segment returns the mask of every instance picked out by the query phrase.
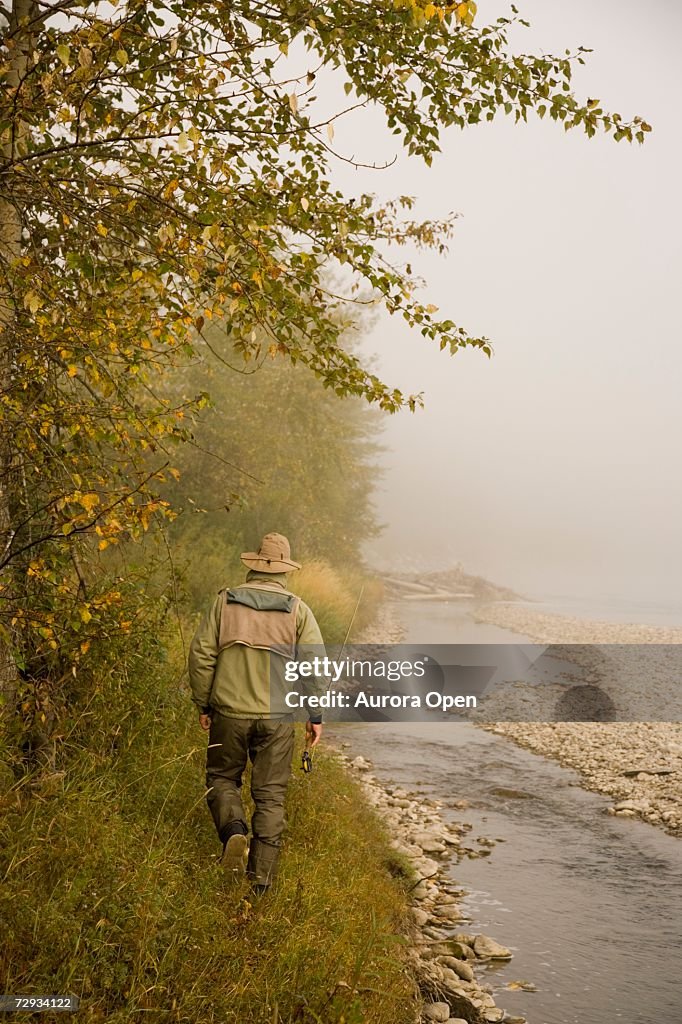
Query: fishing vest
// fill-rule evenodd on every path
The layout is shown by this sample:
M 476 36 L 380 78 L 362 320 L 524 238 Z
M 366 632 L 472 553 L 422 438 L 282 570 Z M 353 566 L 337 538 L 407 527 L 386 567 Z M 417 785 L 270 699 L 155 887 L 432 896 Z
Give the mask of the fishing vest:
M 219 650 L 238 643 L 251 647 L 269 650 L 290 657 L 295 657 L 297 636 L 296 622 L 300 598 L 286 591 L 277 591 L 245 585 L 237 588 L 225 590 L 221 610 L 219 638 Z

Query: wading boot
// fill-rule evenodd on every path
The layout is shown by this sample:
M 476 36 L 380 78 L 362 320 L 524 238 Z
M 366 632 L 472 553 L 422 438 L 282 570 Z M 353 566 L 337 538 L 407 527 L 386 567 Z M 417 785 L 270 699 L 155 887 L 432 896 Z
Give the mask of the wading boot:
M 225 874 L 229 879 L 235 879 L 244 875 L 248 843 L 245 827 L 240 823 L 236 823 L 224 842 L 223 851 L 220 864 Z
M 250 845 L 246 873 L 255 894 L 262 888 L 267 891 L 274 879 L 280 852 L 279 846 L 268 843 L 253 835 Z

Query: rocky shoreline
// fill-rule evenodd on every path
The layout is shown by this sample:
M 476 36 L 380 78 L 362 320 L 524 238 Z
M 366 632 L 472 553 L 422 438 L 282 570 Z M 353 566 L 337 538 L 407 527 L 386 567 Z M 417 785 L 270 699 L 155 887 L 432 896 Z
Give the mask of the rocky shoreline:
M 398 786 L 383 785 L 372 772 L 372 763 L 362 757 L 351 757 L 341 752 L 339 756 L 358 779 L 367 803 L 374 807 L 390 831 L 392 847 L 407 862 L 416 879 L 410 891 L 411 900 L 410 945 L 408 961 L 423 1001 L 420 1019 L 424 1024 L 495 1024 L 525 1024 L 526 1018 L 508 1014 L 495 1003 L 492 986 L 484 981 L 486 965 L 512 958 L 512 952 L 489 936 L 464 930 L 467 920 L 457 903 L 465 893 L 447 874 L 448 865 L 465 857 L 487 856 L 495 844 L 494 840 L 478 836 L 475 846 L 465 846 L 462 841 L 472 826 L 465 823 L 446 824 L 439 812 L 440 802 L 418 796 Z M 534 988 L 530 982 L 514 982 L 514 987 Z
M 555 645 L 642 645 L 621 660 L 611 689 L 599 683 L 615 707 L 625 696 L 639 721 L 550 721 L 551 715 L 542 713 L 541 701 L 555 701 L 554 687 L 534 688 L 532 717 L 545 721 L 504 721 L 513 694 L 493 694 L 482 707 L 483 714 L 472 715 L 470 720 L 492 732 L 507 737 L 523 747 L 579 771 L 583 787 L 610 796 L 614 801 L 608 812 L 621 817 L 640 818 L 674 835 L 682 837 L 682 721 L 647 721 L 652 708 L 652 690 L 657 678 L 668 679 L 671 672 L 665 673 L 666 645 L 682 644 L 682 629 L 582 620 L 566 616 L 537 612 L 526 606 L 490 603 L 475 608 L 474 619 L 508 628 L 543 643 Z M 583 668 L 591 669 L 590 660 L 598 660 L 598 650 L 576 648 L 570 656 L 584 663 Z M 676 709 L 680 694 L 667 691 L 666 708 Z M 619 665 L 614 652 L 613 665 Z
M 620 817 L 641 818 L 673 835 L 682 836 L 682 721 L 648 721 L 652 705 L 652 681 L 657 677 L 668 679 L 671 672 L 665 671 L 666 645 L 682 644 L 682 629 L 584 620 L 532 610 L 532 606 L 487 601 L 473 606 L 472 619 L 497 625 L 541 643 L 549 644 L 579 665 L 581 670 L 599 675 L 599 645 L 641 645 L 641 650 L 631 651 L 619 661 L 614 647 L 611 657 L 612 684 L 600 683 L 599 691 L 616 709 L 625 699 L 634 721 L 554 721 L 557 703 L 567 689 L 560 685 L 504 687 L 482 702 L 478 710 L 467 715 L 473 724 L 508 738 L 519 745 L 578 771 L 583 787 L 613 798 L 608 812 Z M 405 633 L 394 603 L 386 603 L 358 643 L 400 643 Z M 666 707 L 677 708 L 682 693 L 670 693 L 668 683 Z M 519 721 L 519 700 L 530 720 Z
M 418 879 L 412 890 L 409 962 L 423 1001 L 420 1019 L 423 1024 L 494 1024 L 524 1024 L 526 1018 L 508 1015 L 495 1003 L 492 986 L 485 982 L 486 965 L 498 959 L 510 959 L 512 954 L 492 938 L 466 930 L 467 920 L 458 907 L 464 892 L 448 874 L 448 866 L 466 856 L 486 856 L 495 842 L 478 836 L 476 848 L 462 844 L 470 826 L 463 823 L 446 824 L 439 813 L 440 803 L 390 785 L 382 785 L 372 772 L 372 764 L 361 757 L 341 755 L 348 767 L 359 778 L 365 797 L 388 825 L 396 853 L 407 859 Z M 570 721 L 504 721 L 502 713 L 507 696 L 493 695 L 482 715 L 471 715 L 473 724 L 507 737 L 519 745 L 578 770 L 584 787 L 613 797 L 609 813 L 622 817 L 639 817 L 675 835 L 682 835 L 682 723 L 635 721 L 616 722 Z M 657 645 L 682 643 L 682 631 L 642 626 L 590 622 L 533 611 L 527 607 L 492 602 L 474 606 L 473 619 L 507 628 L 541 643 L 556 645 L 642 644 Z M 386 603 L 357 642 L 375 644 L 400 643 L 405 634 L 395 603 Z M 630 669 L 631 678 L 616 673 L 623 684 L 640 685 L 642 672 L 651 673 L 656 654 L 654 645 Z M 530 981 L 509 982 L 509 988 L 535 989 Z M 547 685 L 543 699 L 554 698 L 553 687 Z

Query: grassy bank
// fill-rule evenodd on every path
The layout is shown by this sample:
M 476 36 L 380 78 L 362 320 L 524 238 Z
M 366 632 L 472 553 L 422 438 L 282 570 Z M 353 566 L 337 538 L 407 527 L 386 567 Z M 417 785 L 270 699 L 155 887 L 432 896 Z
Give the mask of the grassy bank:
M 405 912 L 405 883 L 379 823 L 339 764 L 321 748 L 313 774 L 305 777 L 295 761 L 289 796 L 287 842 L 276 889 L 259 903 L 251 903 L 247 886 L 227 885 L 217 864 L 218 845 L 205 803 L 203 781 L 206 738 L 199 730 L 184 686 L 171 672 L 181 659 L 172 657 L 134 678 L 104 680 L 64 743 L 63 773 L 10 789 L 0 795 L 0 923 L 0 991 L 19 993 L 73 993 L 82 997 L 82 1019 L 116 1022 L 147 1018 L 181 1022 L 302 1022 L 396 1024 L 413 1020 L 412 986 L 402 969 L 400 941 L 395 936 Z

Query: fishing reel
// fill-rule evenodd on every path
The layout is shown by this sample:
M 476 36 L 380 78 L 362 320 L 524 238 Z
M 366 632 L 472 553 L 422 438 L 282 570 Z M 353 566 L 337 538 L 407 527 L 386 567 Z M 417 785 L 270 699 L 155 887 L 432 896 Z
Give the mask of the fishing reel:
M 301 758 L 301 770 L 306 774 L 312 773 L 313 768 L 313 764 L 312 757 L 309 751 L 307 749 L 302 752 Z

